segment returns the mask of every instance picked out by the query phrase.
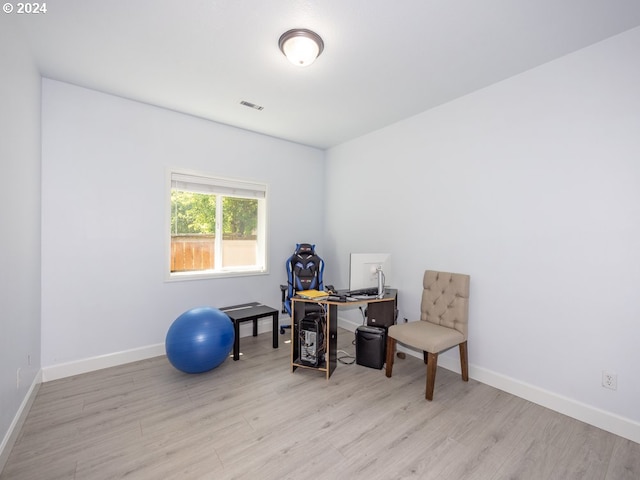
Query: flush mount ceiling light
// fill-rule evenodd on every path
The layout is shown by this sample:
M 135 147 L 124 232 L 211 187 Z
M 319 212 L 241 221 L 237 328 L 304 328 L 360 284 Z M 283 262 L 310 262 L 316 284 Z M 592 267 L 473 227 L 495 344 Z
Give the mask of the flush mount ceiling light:
M 279 48 L 291 63 L 297 66 L 307 66 L 314 62 L 317 57 L 321 54 L 324 48 L 324 43 L 321 37 L 313 31 L 305 29 L 293 29 L 283 33 L 279 40 Z

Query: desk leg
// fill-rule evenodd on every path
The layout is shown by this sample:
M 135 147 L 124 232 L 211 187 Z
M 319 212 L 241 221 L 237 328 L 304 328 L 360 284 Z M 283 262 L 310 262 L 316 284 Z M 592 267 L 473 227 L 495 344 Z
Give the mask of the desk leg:
M 272 330 L 273 344 L 273 348 L 278 348 L 278 331 L 279 327 L 278 316 L 278 311 L 275 311 L 272 316 L 273 320 Z
M 239 332 L 239 323 L 241 323 L 237 321 L 233 321 L 234 325 L 234 329 L 235 335 L 233 349 L 233 355 L 234 361 L 240 360 L 239 359 L 239 343 L 240 339 Z
M 327 371 L 326 377 L 327 381 L 334 371 L 337 365 L 337 327 L 338 321 L 337 310 L 337 306 L 335 305 L 326 305 L 327 315 L 327 330 L 324 334 L 328 335 L 327 344 L 327 351 L 326 355 L 328 358 L 326 359 Z
M 253 335 L 254 337 L 258 335 L 258 318 L 254 318 L 256 319 L 253 319 Z

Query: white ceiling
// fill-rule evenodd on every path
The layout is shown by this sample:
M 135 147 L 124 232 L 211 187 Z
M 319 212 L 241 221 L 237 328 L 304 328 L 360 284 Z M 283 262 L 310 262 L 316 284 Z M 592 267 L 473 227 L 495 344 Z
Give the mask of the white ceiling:
M 47 2 L 47 14 L 12 16 L 23 28 L 43 76 L 48 77 L 315 147 L 327 148 L 380 128 L 509 77 L 626 30 L 640 25 L 640 0 L 191 0 L 55 0 Z M 324 38 L 325 50 L 313 65 L 304 69 L 289 64 L 276 45 L 282 32 L 297 27 L 313 29 Z M 265 107 L 261 112 L 239 104 L 243 100 Z

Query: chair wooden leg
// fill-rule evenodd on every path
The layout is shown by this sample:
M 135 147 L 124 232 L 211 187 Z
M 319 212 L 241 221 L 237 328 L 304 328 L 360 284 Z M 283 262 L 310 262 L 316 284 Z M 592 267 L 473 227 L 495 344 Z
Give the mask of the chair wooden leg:
M 438 353 L 434 353 L 428 352 L 428 356 L 426 382 L 426 390 L 425 399 L 431 401 L 433 398 L 437 365 Z
M 463 381 L 468 381 L 468 359 L 467 342 L 465 341 L 459 345 L 460 354 L 461 370 L 462 377 Z
M 391 377 L 396 347 L 396 343 L 397 343 L 395 339 L 387 335 L 386 356 L 386 367 L 385 371 L 386 377 Z

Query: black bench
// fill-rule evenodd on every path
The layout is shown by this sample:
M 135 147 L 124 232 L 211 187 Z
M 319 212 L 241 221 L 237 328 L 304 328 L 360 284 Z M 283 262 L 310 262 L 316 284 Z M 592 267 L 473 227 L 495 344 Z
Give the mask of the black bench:
M 233 357 L 236 362 L 239 358 L 239 340 L 240 342 L 239 329 L 240 323 L 248 321 L 253 321 L 253 336 L 258 336 L 258 319 L 270 316 L 272 316 L 273 326 L 272 334 L 273 338 L 273 348 L 278 348 L 278 310 L 256 302 L 251 302 L 243 304 L 225 307 L 220 309 L 223 312 L 231 319 L 234 325 L 235 336 L 233 350 Z

